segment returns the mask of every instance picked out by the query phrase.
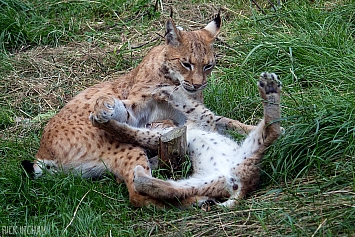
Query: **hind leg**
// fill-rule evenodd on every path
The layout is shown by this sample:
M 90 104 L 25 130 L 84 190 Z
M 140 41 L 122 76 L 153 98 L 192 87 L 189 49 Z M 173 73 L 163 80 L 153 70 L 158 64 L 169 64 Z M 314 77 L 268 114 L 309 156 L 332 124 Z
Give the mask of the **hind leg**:
M 184 200 L 188 203 L 192 204 L 198 202 L 202 202 L 206 201 L 206 197 L 213 198 L 218 198 L 229 197 L 230 192 L 227 187 L 228 185 L 224 176 L 220 176 L 217 174 L 212 174 L 209 176 L 203 176 L 193 177 L 176 181 L 172 180 L 163 180 L 151 177 L 145 173 L 144 167 L 137 165 L 134 169 L 134 180 L 135 190 L 143 194 L 148 195 L 152 197 L 161 199 L 166 200 L 170 200 L 174 198 L 178 199 L 183 202 Z
M 236 177 L 238 188 L 228 201 L 221 204 L 222 206 L 231 207 L 237 204 L 237 200 L 242 198 L 250 192 L 255 190 L 259 181 L 260 173 L 260 169 L 258 165 L 262 159 L 265 151 L 279 136 L 281 132 L 279 120 L 281 116 L 280 107 L 280 101 L 281 83 L 278 79 L 276 74 L 272 73 L 262 73 L 259 80 L 258 85 L 260 96 L 263 100 L 264 115 L 263 119 L 259 124 L 254 131 L 251 132 L 241 146 L 240 154 L 243 154 L 244 161 L 238 166 L 232 168 L 232 172 Z
M 98 141 L 94 149 L 78 152 L 80 149 L 75 148 L 65 156 L 57 154 L 55 159 L 52 157 L 41 154 L 37 154 L 34 164 L 30 162 L 24 162 L 26 167 L 23 169 L 33 172 L 35 176 L 40 176 L 44 170 L 45 171 L 50 173 L 63 172 L 69 172 L 84 178 L 92 178 L 100 176 L 106 172 L 110 172 L 114 174 L 118 183 L 124 182 L 128 189 L 130 202 L 133 206 L 140 207 L 150 205 L 154 205 L 158 207 L 164 207 L 164 203 L 151 197 L 141 195 L 136 192 L 134 188 L 133 179 L 134 174 L 133 170 L 136 165 L 142 166 L 145 174 L 151 177 L 151 171 L 149 161 L 144 149 L 140 147 L 130 144 L 121 143 L 117 141 L 112 137 L 102 136 L 102 140 Z
M 281 116 L 280 107 L 280 102 L 281 82 L 277 78 L 276 74 L 272 73 L 262 73 L 260 79 L 258 83 L 258 87 L 260 96 L 264 100 L 262 100 L 264 112 L 263 118 L 262 120 L 243 142 L 240 149 L 245 157 L 253 157 L 255 153 L 263 153 L 267 147 L 273 143 L 279 136 L 281 132 L 279 120 Z
M 133 181 L 134 177 L 134 168 L 137 164 L 143 167 L 143 171 L 146 175 L 151 177 L 151 171 L 148 158 L 143 148 L 129 144 L 123 144 L 121 143 L 117 149 L 112 150 L 115 144 L 111 147 L 112 153 L 108 153 L 104 154 L 101 158 L 108 170 L 112 172 L 116 176 L 118 181 L 123 180 L 128 188 L 130 202 L 133 206 L 138 207 L 146 206 L 150 205 L 154 205 L 161 208 L 165 206 L 163 202 L 157 199 L 148 196 L 144 196 L 136 192 L 135 190 Z

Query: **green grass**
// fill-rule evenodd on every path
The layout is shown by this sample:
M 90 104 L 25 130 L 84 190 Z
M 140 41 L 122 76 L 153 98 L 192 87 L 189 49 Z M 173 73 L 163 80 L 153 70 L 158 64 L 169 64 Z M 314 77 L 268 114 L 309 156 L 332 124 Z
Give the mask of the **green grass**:
M 152 17 L 159 12 L 154 11 L 154 6 L 146 0 L 124 1 L 126 0 L 104 1 L 37 1 L 16 1 L 4 0 L 0 2 L 0 16 L 2 32 L 0 36 L 0 46 L 4 49 L 12 51 L 24 47 L 28 47 L 38 45 L 51 45 L 55 46 L 61 43 L 74 41 L 78 40 L 81 41 L 85 40 L 90 42 L 96 39 L 100 39 L 109 31 L 115 30 L 117 34 L 110 34 L 111 40 L 121 41 L 117 37 L 126 30 L 126 26 L 130 25 L 138 19 L 145 17 Z M 106 29 L 99 29 L 103 22 Z
M 47 229 L 39 235 L 48 236 L 145 236 L 153 235 L 176 236 L 280 236 L 353 236 L 355 232 L 355 95 L 355 43 L 355 4 L 350 1 L 288 1 L 274 11 L 266 1 L 257 1 L 266 13 L 262 14 L 250 1 L 221 1 L 205 4 L 202 0 L 191 3 L 172 2 L 154 10 L 155 1 L 12 1 L 2 0 L 0 4 L 0 162 L 0 226 L 42 226 Z M 33 158 L 38 148 L 42 129 L 48 119 L 79 91 L 102 80 L 109 80 L 135 67 L 149 48 L 162 42 L 156 33 L 163 34 L 163 22 L 169 14 L 169 5 L 175 9 L 174 20 L 186 29 L 195 29 L 208 22 L 221 7 L 223 19 L 222 31 L 215 45 L 218 62 L 205 93 L 205 102 L 215 113 L 255 124 L 262 117 L 262 109 L 256 86 L 259 74 L 264 71 L 277 72 L 283 83 L 282 122 L 285 132 L 267 152 L 263 164 L 262 183 L 259 190 L 241 202 L 237 208 L 229 210 L 214 208 L 208 213 L 198 209 L 184 210 L 157 210 L 153 207 L 136 209 L 129 205 L 127 190 L 124 185 L 119 185 L 110 177 L 95 181 L 63 174 L 47 175 L 34 181 L 24 176 L 19 165 L 22 160 Z

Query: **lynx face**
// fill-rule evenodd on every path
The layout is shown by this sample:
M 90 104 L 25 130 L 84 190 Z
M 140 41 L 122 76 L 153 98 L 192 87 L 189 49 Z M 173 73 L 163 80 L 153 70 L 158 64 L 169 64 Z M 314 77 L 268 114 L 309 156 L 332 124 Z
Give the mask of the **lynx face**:
M 216 19 L 210 23 L 202 30 L 187 32 L 177 29 L 174 24 L 170 21 L 167 22 L 166 44 L 168 45 L 166 57 L 167 59 L 162 68 L 165 76 L 169 78 L 177 85 L 181 85 L 187 92 L 194 93 L 204 88 L 207 84 L 207 76 L 210 74 L 216 63 L 213 51 L 213 43 L 219 32 L 221 21 Z

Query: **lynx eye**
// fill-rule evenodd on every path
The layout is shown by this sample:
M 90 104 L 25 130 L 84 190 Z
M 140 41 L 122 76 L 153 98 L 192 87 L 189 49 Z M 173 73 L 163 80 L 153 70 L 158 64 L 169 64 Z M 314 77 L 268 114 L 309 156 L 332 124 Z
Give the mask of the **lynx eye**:
M 203 68 L 204 72 L 205 71 L 211 70 L 214 66 L 216 64 L 213 63 L 211 64 L 205 65 Z
M 192 64 L 191 64 L 187 62 L 181 62 L 183 61 L 180 62 L 182 66 L 191 71 L 193 68 Z

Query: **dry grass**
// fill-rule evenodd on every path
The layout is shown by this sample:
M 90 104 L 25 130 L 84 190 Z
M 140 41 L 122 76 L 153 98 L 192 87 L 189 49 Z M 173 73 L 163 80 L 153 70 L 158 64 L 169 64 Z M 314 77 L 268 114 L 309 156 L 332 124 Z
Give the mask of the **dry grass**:
M 44 113 L 48 110 L 58 110 L 74 95 L 85 88 L 106 79 L 114 74 L 125 73 L 121 71 L 117 72 L 114 71 L 114 60 L 111 55 L 113 50 L 109 48 L 101 48 L 89 43 L 73 43 L 73 44 L 56 48 L 42 47 L 37 47 L 28 51 L 19 53 L 13 56 L 13 60 L 14 70 L 7 77 L 7 88 L 9 92 L 5 99 L 16 98 L 10 105 L 16 107 L 21 106 L 24 99 L 29 97 L 33 99 L 32 103 L 37 105 Z
M 341 220 L 342 210 L 355 207 L 353 201 L 355 197 L 355 192 L 349 188 L 347 189 L 321 193 L 314 195 L 309 195 L 306 190 L 300 190 L 295 193 L 284 192 L 280 190 L 262 190 L 255 193 L 246 200 L 242 201 L 239 207 L 235 210 L 223 210 L 216 208 L 207 213 L 200 212 L 184 217 L 171 220 L 155 220 L 147 223 L 146 220 L 139 221 L 136 225 L 147 229 L 147 231 L 159 229 L 157 236 L 180 236 L 189 233 L 189 236 L 269 236 L 288 235 L 293 235 L 296 233 L 301 236 L 314 236 L 325 235 L 335 225 L 341 225 Z M 333 223 L 338 218 L 339 223 Z

